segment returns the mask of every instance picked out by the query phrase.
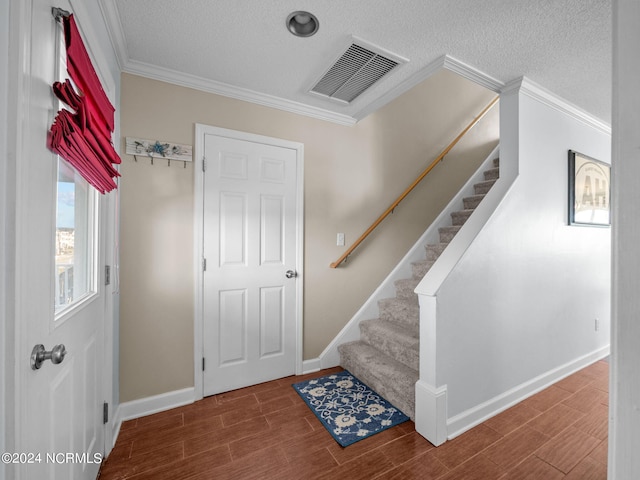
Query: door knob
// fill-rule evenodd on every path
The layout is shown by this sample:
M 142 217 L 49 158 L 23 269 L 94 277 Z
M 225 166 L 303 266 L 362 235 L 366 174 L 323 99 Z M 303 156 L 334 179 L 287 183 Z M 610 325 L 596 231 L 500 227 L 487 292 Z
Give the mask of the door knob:
M 67 352 L 64 344 L 60 344 L 53 347 L 51 351 L 46 351 L 44 345 L 40 344 L 33 347 L 31 358 L 31 368 L 34 370 L 41 368 L 42 364 L 45 360 L 51 360 L 53 364 L 58 364 L 63 361 Z
M 297 272 L 293 270 L 288 270 L 285 274 L 286 278 L 292 278 L 297 277 Z

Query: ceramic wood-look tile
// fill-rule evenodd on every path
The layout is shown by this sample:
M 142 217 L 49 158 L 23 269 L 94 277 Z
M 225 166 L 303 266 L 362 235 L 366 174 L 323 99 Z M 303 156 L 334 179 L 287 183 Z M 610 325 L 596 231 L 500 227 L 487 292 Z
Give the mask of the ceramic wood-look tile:
M 224 445 L 215 449 L 209 450 L 197 456 L 185 458 L 170 464 L 158 466 L 145 471 L 127 478 L 134 480 L 165 480 L 186 479 L 202 473 L 207 472 L 221 465 L 226 465 L 231 463 L 231 458 L 228 450 L 228 446 Z
M 456 443 L 467 451 L 472 455 L 478 453 L 502 438 L 503 436 L 491 428 L 481 424 L 457 437 L 450 442 L 452 443 Z
M 605 361 L 599 361 L 579 371 L 584 375 L 594 378 L 594 379 L 607 378 L 609 377 L 610 364 Z
M 334 445 L 335 441 L 325 429 L 318 429 L 304 435 L 282 440 L 280 444 L 285 452 L 289 462 L 312 455 L 316 451 L 324 448 L 328 449 Z
M 345 448 L 340 447 L 291 386 L 292 383 L 341 371 L 337 368 L 298 377 L 290 377 L 206 398 L 196 403 L 123 423 L 118 440 L 108 459 L 102 464 L 100 480 L 170 480 L 310 480 L 314 479 L 443 480 L 560 480 L 566 472 L 568 480 L 603 480 L 606 476 L 607 448 L 607 365 L 595 365 L 566 379 L 437 448 L 416 433 L 414 422 L 406 422 Z
M 545 412 L 571 395 L 571 392 L 552 385 L 522 402 L 523 404 L 541 412 Z
M 595 379 L 590 385 L 594 387 L 605 392 L 609 392 L 609 377 L 607 376 L 608 377 L 598 378 L 600 379 Z
M 255 399 L 255 394 L 264 392 L 277 390 L 280 386 L 275 382 L 267 382 L 248 387 L 234 390 L 229 392 L 221 393 L 214 396 L 218 405 L 223 405 L 230 401 L 234 401 L 242 397 L 253 396 Z
M 282 396 L 271 400 L 267 400 L 260 402 L 260 408 L 262 414 L 267 414 L 276 412 L 282 410 L 288 410 L 296 406 L 296 404 L 291 396 Z
M 603 440 L 589 455 L 589 457 L 598 462 L 606 466 L 608 461 L 608 440 Z
M 334 455 L 339 464 L 344 464 L 360 456 L 371 452 L 380 447 L 385 445 L 394 440 L 401 437 L 402 433 L 397 429 L 389 429 L 359 441 L 345 448 L 342 447 L 335 442 L 329 447 L 329 451 Z
M 500 477 L 500 480 L 561 480 L 565 477 L 564 473 L 555 468 L 534 455 L 530 455 L 526 460 L 515 467 L 502 477 Z
M 490 427 L 501 435 L 505 435 L 511 432 L 517 428 L 525 424 L 532 419 L 540 414 L 541 412 L 522 403 L 520 403 L 508 409 L 483 423 L 484 425 Z
M 164 466 L 183 459 L 184 455 L 183 447 L 182 443 L 178 443 L 149 452 L 145 455 L 141 455 L 131 458 L 128 462 L 111 463 L 104 469 L 103 475 L 115 478 L 127 478 L 141 472 L 144 472 L 157 467 Z
M 224 479 L 233 480 L 262 480 L 268 478 L 287 478 L 282 474 L 288 469 L 288 463 L 282 449 L 276 445 L 255 453 L 247 457 L 242 461 L 236 461 L 224 464 L 220 466 L 213 466 L 201 471 L 196 475 L 192 477 L 173 477 L 176 478 L 187 478 L 190 480 L 220 480 Z
M 184 442 L 185 446 L 185 456 L 191 456 L 222 445 L 227 445 L 231 442 L 248 437 L 262 431 L 268 430 L 268 425 L 264 417 L 257 417 L 257 418 L 240 423 L 231 427 L 225 427 L 205 432 L 201 435 L 188 437 Z
M 528 422 L 527 425 L 548 436 L 552 437 L 558 434 L 566 428 L 572 425 L 585 417 L 584 413 L 562 404 L 557 404 L 546 412 Z
M 273 445 L 274 432 L 267 428 L 253 435 L 229 442 L 229 447 L 233 461 L 239 460 L 258 451 L 268 448 Z
M 494 463 L 482 454 L 480 454 L 473 457 L 469 460 L 443 476 L 438 478 L 438 480 L 481 480 L 498 479 L 505 471 L 504 469 Z
M 565 473 L 568 473 L 601 442 L 598 439 L 583 432 L 574 427 L 569 427 L 539 449 L 535 454 L 540 458 Z
M 597 462 L 589 457 L 587 457 L 580 462 L 569 474 L 564 477 L 564 480 L 607 480 L 607 465 Z
M 378 476 L 374 477 L 377 480 L 434 480 L 440 478 L 450 470 L 438 460 L 434 455 L 433 450 L 413 458 L 399 466 L 385 472 Z
M 395 466 L 385 453 L 374 450 L 366 453 L 324 472 L 315 478 L 326 480 L 334 480 L 339 478 L 353 480 L 369 480 L 380 474 L 393 469 Z
M 225 413 L 220 416 L 222 423 L 224 427 L 230 427 L 236 424 L 262 416 L 262 411 L 261 406 L 258 404 L 248 408 L 240 410 L 233 410 Z
M 526 425 L 507 435 L 483 452 L 483 454 L 492 461 L 507 470 L 517 465 L 529 456 L 541 446 L 550 439 L 549 437 Z
M 587 386 L 580 390 L 570 397 L 562 402 L 563 404 L 581 411 L 585 413 L 589 412 L 593 409 L 602 404 L 605 405 L 608 403 L 608 394 L 591 386 Z
M 608 425 L 609 407 L 603 404 L 599 404 L 593 409 L 590 414 L 578 421 L 574 426 L 580 430 L 588 434 L 601 440 L 608 438 Z
M 466 461 L 474 455 L 471 451 L 466 449 L 463 445 L 456 443 L 454 438 L 454 441 L 447 442 L 440 446 L 435 450 L 434 455 L 439 461 L 449 469 L 454 469 Z
M 574 393 L 590 384 L 593 380 L 593 377 L 584 374 L 580 372 L 577 372 L 554 384 L 556 387 L 561 388 L 571 393 Z
M 271 430 L 282 436 L 296 436 L 308 433 L 315 429 L 305 416 L 307 414 L 298 414 L 293 411 L 297 409 L 291 409 L 285 412 L 275 412 L 261 417 L 266 420 Z M 287 412 L 291 412 L 288 416 Z
M 380 447 L 389 457 L 395 465 L 400 465 L 429 451 L 431 451 L 436 448 L 423 437 L 414 431 L 389 442 Z
M 326 448 L 321 448 L 323 449 L 316 450 L 313 455 L 307 456 L 299 456 L 289 461 L 289 464 L 291 471 L 296 473 L 302 479 L 308 479 L 317 478 L 321 476 L 326 472 L 334 468 L 338 467 L 338 464 L 333 456 Z
M 259 403 L 262 403 L 277 400 L 291 395 L 292 390 L 291 385 L 279 385 L 272 389 L 260 391 L 255 393 L 255 396 Z

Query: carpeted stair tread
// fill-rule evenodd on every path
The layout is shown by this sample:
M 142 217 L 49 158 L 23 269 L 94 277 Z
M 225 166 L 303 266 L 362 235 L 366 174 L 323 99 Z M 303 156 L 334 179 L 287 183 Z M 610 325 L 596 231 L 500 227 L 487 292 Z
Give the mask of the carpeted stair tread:
M 480 195 L 475 195 L 463 198 L 463 208 L 466 209 L 473 209 L 477 208 L 477 207 L 485 196 L 485 194 L 478 194 Z
M 483 175 L 485 180 L 495 180 L 499 178 L 499 168 L 495 167 L 488 170 L 484 171 Z
M 468 219 L 473 212 L 475 210 L 471 209 L 464 209 L 466 210 L 455 211 L 457 212 L 452 212 L 451 215 L 453 225 L 463 225 Z
M 475 194 L 486 194 L 496 182 L 496 180 L 487 180 L 474 184 L 474 190 Z
M 432 267 L 435 262 L 433 261 L 421 260 L 423 261 L 413 262 L 412 265 L 412 269 L 413 277 L 417 279 L 422 279 L 430 268 Z
M 403 325 L 407 328 L 418 328 L 419 324 L 419 308 L 417 294 L 414 300 L 399 298 L 396 297 L 379 300 L 378 304 L 379 308 L 379 318 L 385 320 Z
M 395 281 L 394 284 L 396 288 L 396 296 L 400 298 L 406 298 L 412 300 L 416 298 L 415 289 L 420 282 L 420 280 L 413 278 L 408 278 Z
M 388 356 L 371 346 L 361 341 L 344 343 L 338 347 L 341 359 L 341 366 L 349 371 L 373 390 L 402 411 L 413 420 L 415 420 L 415 385 L 419 376 L 417 370 L 412 369 Z
M 440 243 L 436 244 L 429 244 L 425 246 L 426 252 L 426 259 L 430 261 L 435 261 L 442 253 L 448 245 L 448 243 Z
M 439 239 L 441 243 L 449 243 L 455 236 L 459 231 L 461 227 L 460 225 L 450 225 L 452 226 L 441 227 L 438 229 L 439 233 Z
M 394 323 L 383 320 L 376 319 L 374 320 L 367 320 L 360 323 L 361 336 L 361 340 L 370 345 L 376 348 L 386 355 L 415 370 L 419 370 L 419 329 L 408 329 Z

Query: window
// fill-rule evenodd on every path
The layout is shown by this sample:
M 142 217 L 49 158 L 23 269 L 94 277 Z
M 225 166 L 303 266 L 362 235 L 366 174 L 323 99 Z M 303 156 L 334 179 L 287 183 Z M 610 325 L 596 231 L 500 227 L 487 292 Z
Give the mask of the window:
M 96 292 L 97 236 L 97 192 L 70 165 L 58 155 L 55 234 L 55 257 L 54 278 L 55 292 L 54 303 L 55 319 L 59 320 L 73 306 L 92 296 Z M 66 58 L 62 28 L 57 28 L 58 52 L 57 78 L 63 81 L 66 73 Z M 58 109 L 62 108 L 62 103 L 58 102 Z
M 96 191 L 73 169 L 63 160 L 58 158 L 58 172 L 56 204 L 55 259 L 55 312 L 57 317 L 73 305 L 95 292 L 96 222 Z

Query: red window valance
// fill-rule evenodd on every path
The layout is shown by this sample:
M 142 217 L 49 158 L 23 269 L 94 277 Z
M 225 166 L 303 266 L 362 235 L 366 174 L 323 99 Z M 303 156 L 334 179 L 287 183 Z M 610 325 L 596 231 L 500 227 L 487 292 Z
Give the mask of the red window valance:
M 77 92 L 69 80 L 54 83 L 53 88 L 54 94 L 74 112 L 64 109 L 59 111 L 50 130 L 48 138 L 48 147 L 66 160 L 92 185 L 103 194 L 118 187 L 114 179 L 120 175 L 112 164 L 119 164 L 121 160 L 115 150 L 111 141 L 111 134 L 114 129 L 114 109 L 102 87 L 90 59 L 76 25 L 73 14 L 62 18 L 64 29 L 67 58 L 67 69 L 71 79 L 79 91 Z

